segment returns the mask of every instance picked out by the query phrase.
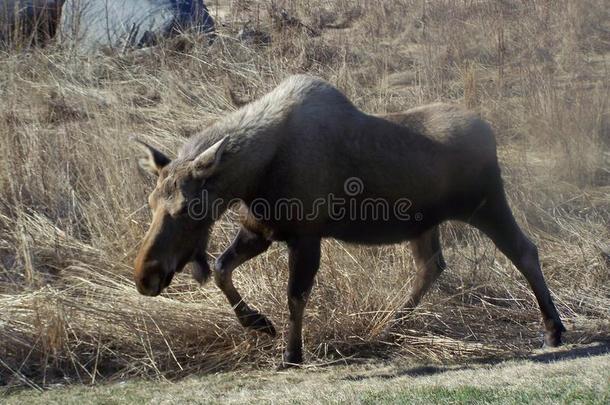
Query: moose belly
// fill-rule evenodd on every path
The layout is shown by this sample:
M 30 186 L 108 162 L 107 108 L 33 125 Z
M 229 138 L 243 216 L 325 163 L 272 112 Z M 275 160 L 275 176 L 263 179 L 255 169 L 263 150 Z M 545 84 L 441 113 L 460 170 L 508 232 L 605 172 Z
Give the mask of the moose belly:
M 323 237 L 330 237 L 351 243 L 376 245 L 397 243 L 416 238 L 432 226 L 436 225 L 435 221 L 426 220 L 418 215 L 408 219 L 381 221 L 361 221 L 335 222 L 327 224 L 321 232 Z

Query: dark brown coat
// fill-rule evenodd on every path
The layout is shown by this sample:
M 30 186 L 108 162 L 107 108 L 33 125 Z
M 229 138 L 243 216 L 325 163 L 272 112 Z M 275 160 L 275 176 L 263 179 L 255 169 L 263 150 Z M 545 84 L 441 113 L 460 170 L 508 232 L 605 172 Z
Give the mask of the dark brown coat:
M 376 244 L 393 243 L 410 240 L 419 273 L 400 313 L 414 308 L 445 267 L 437 227 L 447 219 L 466 222 L 486 233 L 526 277 L 537 297 L 545 324 L 547 344 L 558 345 L 563 328 L 541 273 L 536 249 L 519 228 L 506 201 L 497 159 L 494 135 L 489 125 L 475 115 L 455 106 L 436 104 L 382 117 L 365 114 L 359 110 L 339 91 L 324 81 L 306 76 L 293 76 L 260 99 L 227 116 L 187 143 L 173 162 L 147 144 L 144 165 L 159 176 L 157 186 L 150 197 L 153 221 L 134 265 L 137 289 L 145 295 L 157 295 L 168 285 L 174 274 L 190 261 L 195 262 L 197 279 L 204 280 L 209 274 L 204 253 L 210 226 L 233 201 L 239 200 L 244 214 L 242 228 L 233 243 L 217 260 L 214 271 L 215 281 L 227 297 L 242 325 L 273 334 L 275 330 L 269 319 L 248 307 L 232 283 L 231 272 L 243 262 L 265 251 L 274 240 L 288 243 L 290 273 L 288 291 L 290 326 L 284 360 L 286 364 L 300 363 L 302 359 L 301 339 L 302 317 L 319 264 L 321 239 L 330 237 L 356 243 Z

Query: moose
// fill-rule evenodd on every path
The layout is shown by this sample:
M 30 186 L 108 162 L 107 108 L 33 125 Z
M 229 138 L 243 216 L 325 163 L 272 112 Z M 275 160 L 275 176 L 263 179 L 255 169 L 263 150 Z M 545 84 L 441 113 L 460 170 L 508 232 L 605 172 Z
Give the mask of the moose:
M 238 266 L 267 250 L 273 241 L 284 241 L 288 248 L 289 275 L 288 286 L 289 329 L 282 364 L 288 366 L 302 364 L 302 322 L 305 309 L 320 262 L 321 238 L 332 238 L 359 244 L 385 244 L 409 241 L 416 265 L 416 275 L 410 294 L 396 316 L 402 316 L 416 306 L 445 268 L 439 235 L 439 225 L 448 220 L 462 221 L 485 233 L 526 278 L 538 301 L 545 329 L 544 344 L 550 346 L 559 346 L 564 328 L 541 271 L 536 247 L 524 234 L 514 218 L 505 196 L 493 133 L 488 123 L 460 107 L 446 104 L 434 104 L 382 116 L 369 115 L 356 108 L 342 92 L 323 80 L 303 75 L 288 77 L 269 93 L 229 114 L 187 141 L 173 161 L 154 147 L 138 141 L 144 152 L 139 164 L 158 177 L 156 186 L 149 197 L 152 222 L 135 260 L 135 281 L 137 289 L 142 295 L 157 296 L 169 285 L 174 275 L 192 261 L 196 280 L 204 283 L 211 275 L 233 308 L 242 326 L 275 336 L 275 328 L 266 316 L 251 308 L 244 300 L 232 282 L 232 273 Z M 211 226 L 237 200 L 239 205 L 241 227 L 232 243 L 217 259 L 212 272 L 206 261 L 206 250 Z M 328 195 L 352 208 L 372 199 L 403 208 L 384 215 L 355 215 L 347 210 L 335 212 L 319 201 L 328 201 Z M 297 201 L 289 209 L 273 210 L 281 201 Z M 308 215 L 299 215 L 297 208 L 302 208 Z M 404 215 L 405 207 L 414 215 Z

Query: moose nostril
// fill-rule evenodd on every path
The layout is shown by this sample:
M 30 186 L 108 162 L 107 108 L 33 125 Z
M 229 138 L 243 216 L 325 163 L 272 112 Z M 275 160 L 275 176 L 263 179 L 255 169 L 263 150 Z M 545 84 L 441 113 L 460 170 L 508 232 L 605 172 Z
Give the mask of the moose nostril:
M 139 293 L 149 296 L 157 296 L 161 291 L 164 286 L 161 285 L 163 270 L 158 264 L 159 263 L 155 261 L 143 265 L 136 274 L 136 286 Z
M 144 283 L 140 282 L 136 282 L 136 287 L 138 292 L 143 295 L 149 296 L 150 294 L 148 288 Z
M 155 296 L 160 294 L 162 288 L 161 284 L 161 280 L 159 276 L 155 274 L 149 277 L 143 278 L 136 282 L 136 286 L 139 293 L 143 295 L 150 296 Z

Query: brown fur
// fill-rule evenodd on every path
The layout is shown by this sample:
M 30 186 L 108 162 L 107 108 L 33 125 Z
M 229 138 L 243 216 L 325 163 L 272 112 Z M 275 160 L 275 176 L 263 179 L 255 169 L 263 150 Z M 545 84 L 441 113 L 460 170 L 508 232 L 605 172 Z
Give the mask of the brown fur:
M 249 308 L 232 284 L 231 272 L 243 262 L 265 251 L 272 241 L 286 241 L 289 248 L 289 275 L 288 302 L 291 316 L 285 360 L 286 364 L 302 362 L 301 336 L 302 316 L 319 264 L 321 238 L 331 237 L 351 242 L 372 244 L 393 243 L 410 240 L 418 267 L 418 275 L 403 310 L 408 310 L 417 304 L 444 268 L 437 226 L 447 220 L 457 220 L 469 223 L 486 233 L 523 273 L 535 292 L 545 321 L 547 344 L 558 345 L 563 328 L 541 273 L 535 247 L 518 228 L 506 201 L 496 155 L 495 139 L 489 125 L 474 115 L 456 106 L 436 104 L 382 117 L 365 114 L 354 107 L 344 95 L 324 81 L 306 76 L 293 76 L 270 93 L 224 118 L 185 145 L 176 160 L 168 164 L 156 162 L 155 151 L 149 148 L 149 156 L 159 175 L 158 186 L 151 196 L 153 223 L 136 261 L 136 280 L 140 293 L 158 295 L 187 261 L 195 261 L 201 273 L 208 267 L 198 254 L 205 248 L 209 228 L 216 218 L 209 214 L 197 219 L 179 214 L 205 191 L 205 207 L 222 199 L 219 212 L 227 208 L 231 201 L 241 200 L 243 217 L 241 230 L 233 243 L 216 262 L 214 277 L 244 326 L 275 334 L 275 329 L 266 317 Z M 330 195 L 358 208 L 375 198 L 394 208 L 399 202 L 408 202 L 407 218 L 393 212 L 383 218 L 364 215 L 361 210 L 337 217 L 327 206 L 314 211 L 317 201 Z M 287 200 L 302 204 L 267 216 L 257 211 L 257 203 L 262 201 L 272 207 Z M 299 207 L 306 213 L 317 213 L 309 217 L 298 216 Z M 356 182 L 356 192 L 349 187 L 350 181 Z

